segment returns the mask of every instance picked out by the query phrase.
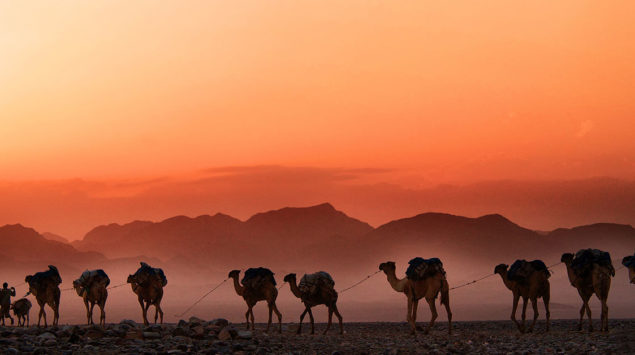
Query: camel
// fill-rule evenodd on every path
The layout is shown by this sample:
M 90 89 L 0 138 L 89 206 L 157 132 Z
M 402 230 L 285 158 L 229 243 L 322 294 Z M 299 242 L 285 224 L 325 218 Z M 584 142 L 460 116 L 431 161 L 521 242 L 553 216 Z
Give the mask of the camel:
M 282 316 L 277 307 L 275 302 L 277 298 L 278 292 L 273 274 L 270 270 L 263 268 L 250 268 L 245 272 L 245 276 L 242 281 L 242 285 L 238 281 L 240 270 L 233 270 L 229 272 L 228 277 L 233 279 L 235 291 L 238 295 L 243 297 L 248 307 L 245 317 L 246 319 L 247 329 L 250 329 L 250 319 L 251 321 L 251 329 L 255 331 L 253 308 L 258 301 L 266 300 L 269 311 L 268 322 L 266 332 L 269 331 L 272 321 L 272 312 L 276 313 L 279 323 L 278 332 L 281 333 L 281 322 Z
M 587 271 L 582 273 L 574 267 L 576 264 L 576 259 L 580 260 L 581 253 L 587 250 L 581 250 L 575 256 L 571 253 L 566 253 L 562 255 L 561 260 L 566 266 L 569 280 L 572 286 L 576 288 L 583 302 L 580 312 L 580 318 L 578 330 L 582 330 L 583 320 L 585 309 L 589 320 L 589 332 L 593 331 L 591 310 L 588 303 L 591 297 L 595 294 L 601 302 L 602 307 L 601 316 L 601 331 L 608 331 L 608 308 L 607 303 L 611 282 L 611 278 L 615 272 L 609 258 L 608 264 L 602 265 L 595 261 L 587 263 L 589 265 Z
M 529 276 L 523 280 L 517 279 L 510 279 L 508 273 L 508 265 L 504 264 L 500 264 L 495 267 L 494 273 L 500 275 L 504 284 L 513 294 L 513 306 L 511 315 L 511 319 L 516 325 L 521 333 L 525 333 L 525 325 L 527 302 L 527 298 L 531 301 L 534 314 L 533 321 L 527 332 L 532 332 L 536 323 L 539 314 L 537 304 L 537 299 L 542 297 L 546 314 L 546 330 L 548 333 L 550 326 L 550 314 L 549 307 L 550 293 L 549 272 L 545 265 L 544 269 L 533 269 Z M 516 319 L 516 311 L 518 306 L 518 302 L 521 296 L 523 300 L 522 321 L 522 326 Z
M 628 256 L 623 258 L 622 263 L 624 266 L 628 268 L 629 272 L 629 282 L 633 284 L 635 283 L 635 255 L 631 256 Z
M 38 320 L 38 327 L 40 327 L 41 318 L 44 318 L 44 327 L 47 327 L 47 321 L 44 309 L 45 304 L 48 304 L 54 311 L 53 325 L 56 326 L 59 320 L 59 313 L 60 297 L 61 293 L 59 287 L 62 281 L 57 268 L 53 265 L 49 265 L 49 270 L 26 276 L 25 282 L 29 284 L 29 292 L 35 296 L 40 309 Z
M 411 327 L 411 334 L 416 334 L 416 322 L 418 302 L 421 298 L 425 298 L 429 305 L 431 313 L 431 319 L 427 328 L 425 329 L 424 334 L 428 334 L 438 316 L 435 303 L 437 296 L 441 294 L 440 302 L 445 306 L 448 318 L 448 331 L 451 335 L 452 327 L 452 314 L 449 303 L 449 286 L 444 274 L 440 273 L 435 273 L 434 275 L 421 280 L 412 280 L 406 277 L 398 280 L 395 272 L 396 268 L 395 262 L 389 261 L 379 265 L 379 269 L 384 272 L 390 285 L 395 291 L 403 293 L 407 296 L 407 320 Z
M 18 326 L 24 326 L 26 322 L 27 328 L 29 325 L 29 316 L 30 310 L 32 306 L 31 302 L 25 298 L 21 298 L 13 303 L 10 308 L 13 309 L 14 314 L 18 320 Z
M 301 328 L 304 317 L 308 312 L 311 323 L 311 334 L 314 334 L 314 319 L 312 313 L 311 308 L 318 305 L 325 305 L 328 309 L 328 321 L 327 326 L 323 333 L 326 334 L 330 328 L 332 323 L 332 318 L 333 312 L 338 317 L 340 329 L 340 334 L 343 334 L 342 318 L 337 308 L 336 302 L 338 298 L 338 294 L 334 289 L 334 283 L 328 273 L 320 272 L 311 275 L 315 283 L 319 282 L 322 284 L 315 285 L 313 290 L 309 289 L 312 287 L 297 287 L 296 274 L 292 273 L 285 276 L 284 281 L 289 283 L 291 292 L 300 299 L 305 306 L 305 310 L 300 317 L 300 322 L 297 330 L 297 334 L 301 334 Z M 303 286 L 309 282 L 302 282 L 308 280 L 310 276 L 304 275 L 301 281 L 301 286 Z
M 151 305 L 155 305 L 155 313 L 154 322 L 157 323 L 158 316 L 160 315 L 160 323 L 163 324 L 163 312 L 160 305 L 163 295 L 163 287 L 167 285 L 167 279 L 160 268 L 153 268 L 144 262 L 140 262 L 141 266 L 134 275 L 128 275 L 127 282 L 131 284 L 132 291 L 138 296 L 138 300 L 142 310 L 144 325 L 148 326 L 147 311 Z
M 110 280 L 107 275 L 103 270 L 99 269 L 97 270 L 85 271 L 78 279 L 73 281 L 73 287 L 77 293 L 82 298 L 86 308 L 88 325 L 94 324 L 93 319 L 93 309 L 96 304 L 100 307 L 100 325 L 104 328 L 106 316 L 104 308 L 108 295 L 107 287 L 110 283 Z

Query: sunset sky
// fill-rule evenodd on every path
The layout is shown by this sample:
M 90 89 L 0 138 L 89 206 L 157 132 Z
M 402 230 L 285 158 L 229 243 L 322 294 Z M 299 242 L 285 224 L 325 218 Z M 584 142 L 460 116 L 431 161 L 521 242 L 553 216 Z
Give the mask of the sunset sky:
M 439 184 L 468 185 L 492 180 L 537 181 L 573 180 L 606 177 L 629 181 L 635 179 L 635 1 L 356 1 L 0 1 L 0 185 L 3 216 L 0 223 L 32 223 L 37 228 L 79 237 L 87 229 L 44 214 L 65 199 L 67 218 L 83 216 L 87 209 L 96 209 L 86 223 L 164 218 L 173 214 L 213 212 L 220 208 L 243 218 L 259 209 L 287 203 L 308 204 L 338 199 L 353 209 L 358 197 L 318 184 L 326 192 L 302 199 L 314 180 L 350 181 L 371 186 L 389 184 L 405 189 L 433 188 Z M 268 190 L 272 203 L 252 202 L 212 204 L 214 196 L 195 182 L 237 171 L 254 173 L 260 190 Z M 95 208 L 89 198 L 111 199 L 136 197 L 153 189 L 155 193 L 117 215 Z M 183 189 L 212 200 L 172 201 Z M 365 214 L 361 208 L 356 216 L 376 224 L 395 216 Z M 293 171 L 293 198 L 279 178 Z M 543 222 L 525 219 L 536 227 L 554 227 L 559 221 Z M 157 199 L 172 207 L 155 211 Z M 457 210 L 477 214 L 492 208 Z M 246 180 L 228 186 L 255 186 Z M 409 212 L 434 206 L 413 205 Z M 584 215 L 575 221 L 602 217 Z

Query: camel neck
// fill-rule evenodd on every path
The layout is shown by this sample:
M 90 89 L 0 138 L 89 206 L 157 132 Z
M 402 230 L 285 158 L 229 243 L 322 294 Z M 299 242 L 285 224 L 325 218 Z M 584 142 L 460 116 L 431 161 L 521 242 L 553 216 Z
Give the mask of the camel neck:
M 509 290 L 513 290 L 513 281 L 510 280 L 507 276 L 507 271 L 498 274 L 500 275 L 502 280 L 505 285 Z
M 298 298 L 300 298 L 302 297 L 302 293 L 298 287 L 297 285 L 297 281 L 295 280 L 291 281 L 289 281 L 289 284 L 291 292 Z
M 404 292 L 405 286 L 405 284 L 407 280 L 406 278 L 400 279 L 397 278 L 394 270 L 386 273 L 387 279 L 389 283 L 394 290 L 398 292 Z
M 570 263 L 565 263 L 569 280 L 571 284 L 575 286 L 576 281 L 577 277 Z
M 244 287 L 241 285 L 240 284 L 238 280 L 238 277 L 231 277 L 233 278 L 233 282 L 236 293 L 241 296 L 243 295 Z

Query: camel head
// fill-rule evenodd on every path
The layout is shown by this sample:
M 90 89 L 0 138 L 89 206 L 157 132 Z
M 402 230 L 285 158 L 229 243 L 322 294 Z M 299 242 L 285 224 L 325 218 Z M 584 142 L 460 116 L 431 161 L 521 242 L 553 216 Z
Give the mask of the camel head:
M 73 287 L 77 293 L 80 297 L 83 297 L 83 290 L 79 281 L 80 280 L 74 280 L 73 283 Z
M 396 269 L 396 265 L 395 262 L 391 261 L 386 261 L 388 262 L 381 263 L 379 266 L 379 270 L 381 270 L 385 273 L 387 274 L 390 273 L 394 273 Z
M 135 276 L 129 274 L 128 278 L 127 279 L 127 283 L 129 283 L 133 284 L 138 283 L 138 282 Z
M 506 264 L 500 264 L 496 266 L 494 270 L 494 274 L 506 275 L 503 273 L 506 273 L 508 269 L 508 265 Z
M 30 283 L 31 279 L 32 279 L 32 275 L 29 275 L 25 277 L 25 281 L 26 283 Z
M 228 277 L 229 278 L 238 278 L 240 273 L 240 270 L 233 270 L 229 272 Z
M 296 282 L 296 274 L 294 273 L 290 273 L 285 276 L 283 280 L 285 282 L 287 282 L 291 284 Z
M 634 257 L 635 256 L 627 256 L 625 257 L 624 257 L 622 261 L 622 265 L 627 266 Z
M 564 253 L 561 257 L 561 262 L 565 263 L 566 265 L 570 265 L 574 257 L 575 256 L 571 253 Z

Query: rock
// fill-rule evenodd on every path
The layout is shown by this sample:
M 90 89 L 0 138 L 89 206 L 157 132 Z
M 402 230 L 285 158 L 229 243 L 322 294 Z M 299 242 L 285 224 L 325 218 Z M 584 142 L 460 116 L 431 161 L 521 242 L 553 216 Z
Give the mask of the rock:
M 131 330 L 127 332 L 125 336 L 126 339 L 143 339 L 143 332 L 141 331 L 135 330 Z
M 143 339 L 161 339 L 161 334 L 157 332 L 148 332 L 144 331 L 143 333 L 142 331 Z
M 201 325 L 197 325 L 197 326 L 191 328 L 191 329 L 193 332 L 193 336 L 197 338 L 201 338 L 205 336 L 207 332 L 206 332 L 205 328 Z
M 224 341 L 233 339 L 237 334 L 236 330 L 232 329 L 228 327 L 224 327 L 218 335 L 218 339 Z
M 137 327 L 137 323 L 135 321 L 127 319 L 125 319 L 121 321 L 120 324 L 124 324 L 129 326 L 133 328 L 135 328 Z
M 99 339 L 104 337 L 104 332 L 102 329 L 98 328 L 90 328 L 92 329 L 88 329 L 84 334 L 84 338 L 85 337 L 93 339 Z
M 181 319 L 177 324 L 178 327 L 185 327 L 189 324 L 186 321 Z
M 210 324 L 223 328 L 229 325 L 229 321 L 223 318 L 216 318 L 207 323 Z
M 193 316 L 189 318 L 189 323 L 192 325 L 200 325 L 204 323 L 205 323 L 205 321 L 199 318 Z
M 190 336 L 191 332 L 188 328 L 183 328 L 185 327 L 177 326 L 172 332 L 172 336 L 183 336 L 185 337 Z
M 57 338 L 53 333 L 49 332 L 44 332 L 38 336 L 39 339 L 44 340 L 53 339 L 57 339 Z
M 17 354 L 19 353 L 18 350 L 12 347 L 10 347 L 5 350 L 6 355 L 7 354 Z
M 41 344 L 48 347 L 56 346 L 57 344 L 57 340 L 55 339 L 48 339 Z
M 253 336 L 252 332 L 247 330 L 239 330 L 241 331 L 237 331 L 237 337 L 241 339 L 245 339 L 247 340 L 252 338 Z

